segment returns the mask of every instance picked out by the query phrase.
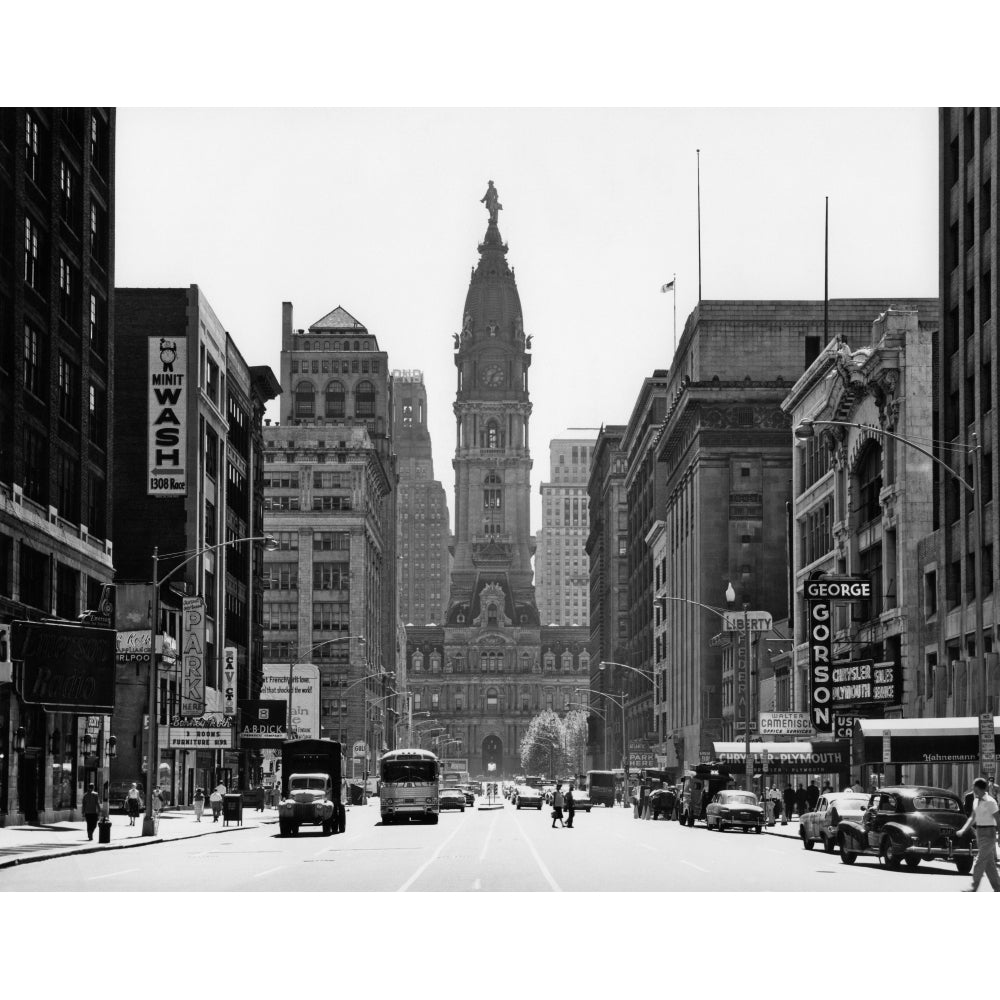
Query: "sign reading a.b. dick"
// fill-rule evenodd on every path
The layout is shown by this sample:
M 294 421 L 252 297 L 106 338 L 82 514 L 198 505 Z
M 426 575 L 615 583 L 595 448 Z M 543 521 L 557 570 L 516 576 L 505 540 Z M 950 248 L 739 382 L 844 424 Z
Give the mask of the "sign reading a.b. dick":
M 288 737 L 286 725 L 287 717 L 287 702 L 280 700 L 240 700 L 239 705 L 240 712 L 239 737 L 240 749 L 278 749 Z

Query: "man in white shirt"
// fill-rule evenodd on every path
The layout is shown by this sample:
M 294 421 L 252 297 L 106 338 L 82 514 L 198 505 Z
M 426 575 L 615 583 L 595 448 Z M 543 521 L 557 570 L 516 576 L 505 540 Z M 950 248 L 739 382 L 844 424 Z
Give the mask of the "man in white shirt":
M 973 784 L 974 801 L 971 816 L 958 833 L 965 834 L 971 827 L 975 832 L 978 853 L 972 875 L 972 887 L 964 891 L 976 892 L 984 874 L 995 892 L 1000 890 L 1000 876 L 997 872 L 996 851 L 997 824 L 1000 811 L 997 801 L 987 793 L 987 780 L 981 777 L 976 779 Z

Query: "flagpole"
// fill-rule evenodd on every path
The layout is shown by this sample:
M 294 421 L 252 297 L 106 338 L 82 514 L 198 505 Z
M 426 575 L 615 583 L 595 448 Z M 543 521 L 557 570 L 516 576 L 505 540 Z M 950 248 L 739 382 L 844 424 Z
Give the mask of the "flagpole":
M 829 199 L 827 195 L 825 198 L 825 227 L 824 252 L 824 347 L 828 342 L 828 303 L 829 299 L 828 292 L 828 242 L 829 216 L 828 205 Z
M 674 273 L 672 282 L 673 288 L 673 353 L 671 361 L 673 365 L 673 358 L 676 354 L 677 345 L 676 332 L 676 273 Z
M 697 218 L 698 252 L 698 302 L 701 303 L 702 293 L 702 275 L 701 252 L 701 227 L 700 204 L 700 149 L 696 149 L 697 161 Z

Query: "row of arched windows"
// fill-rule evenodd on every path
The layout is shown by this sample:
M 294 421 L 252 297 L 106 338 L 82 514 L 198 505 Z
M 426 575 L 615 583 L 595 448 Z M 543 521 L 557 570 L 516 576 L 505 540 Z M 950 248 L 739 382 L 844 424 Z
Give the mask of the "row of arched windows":
M 344 418 L 348 416 L 347 392 L 343 383 L 338 380 L 331 380 L 326 386 L 323 397 L 324 405 L 323 415 L 317 412 L 317 396 L 315 388 L 310 381 L 301 381 L 294 387 L 294 417 L 307 419 L 322 415 L 328 418 Z M 374 384 L 367 380 L 361 380 L 354 389 L 354 411 L 352 415 L 359 418 L 370 418 L 376 416 L 376 404 L 377 394 Z
M 505 670 L 505 652 L 500 649 L 491 649 L 479 652 L 479 669 L 484 672 L 500 672 Z M 566 672 L 574 670 L 574 655 L 566 649 L 558 658 L 553 652 L 545 652 L 542 661 L 543 669 L 547 671 L 560 670 Z M 430 672 L 435 673 L 440 672 L 442 663 L 441 653 L 432 652 L 427 659 L 420 650 L 412 652 L 411 661 L 411 668 L 414 673 L 423 672 L 426 663 Z M 589 652 L 580 652 L 576 666 L 579 671 L 589 671 Z M 520 653 L 520 668 L 525 673 L 530 669 L 531 658 L 527 650 Z M 464 671 L 464 661 L 457 661 L 459 673 Z

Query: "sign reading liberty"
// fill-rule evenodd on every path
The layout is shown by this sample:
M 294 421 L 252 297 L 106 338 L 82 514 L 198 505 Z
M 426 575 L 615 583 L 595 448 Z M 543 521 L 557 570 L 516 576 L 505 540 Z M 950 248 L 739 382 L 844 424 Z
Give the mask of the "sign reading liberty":
M 498 202 L 498 193 L 492 180 L 489 179 L 487 193 L 479 200 L 486 205 L 489 215 L 489 224 L 497 224 L 498 220 L 498 211 L 503 209 L 503 205 Z

